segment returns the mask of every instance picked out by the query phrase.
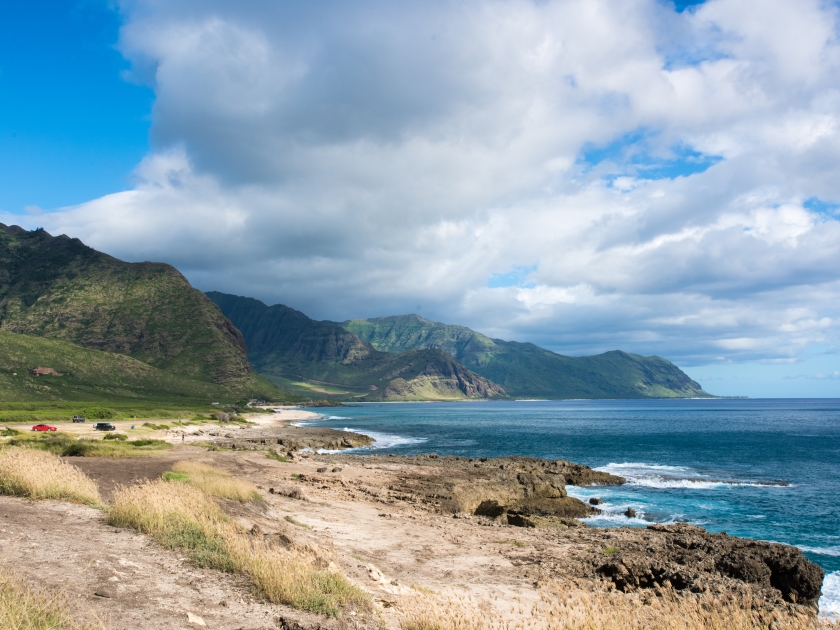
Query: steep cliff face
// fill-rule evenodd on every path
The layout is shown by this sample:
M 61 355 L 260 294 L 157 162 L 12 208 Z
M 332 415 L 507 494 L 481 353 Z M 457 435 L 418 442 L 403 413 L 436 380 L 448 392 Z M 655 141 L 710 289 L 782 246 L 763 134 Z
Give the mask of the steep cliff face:
M 519 397 L 578 398 L 708 397 L 707 392 L 671 362 L 656 356 L 647 357 L 616 351 L 585 357 L 570 357 L 554 353 L 530 343 L 510 342 L 491 338 L 465 327 L 437 323 L 415 315 L 404 315 L 342 322 L 343 327 L 381 351 L 397 353 L 419 348 L 437 349 L 448 353 L 470 370 L 502 386 L 509 395 Z
M 332 385 L 342 385 L 365 388 L 354 398 L 368 400 L 447 400 L 501 398 L 507 396 L 502 388 L 466 368 L 450 355 L 435 349 L 417 349 L 402 353 L 382 352 L 338 325 L 312 320 L 302 313 L 283 305 L 268 306 L 258 300 L 210 291 L 208 295 L 242 332 L 248 347 L 250 361 L 261 374 L 306 379 Z
M 161 263 L 126 263 L 88 247 L 78 240 L 63 236 L 54 237 L 42 230 L 29 231 L 0 224 L 0 330 L 68 341 L 87 348 L 127 355 L 152 366 L 172 372 L 184 377 L 235 388 L 253 379 L 242 335 L 208 298 L 192 287 L 175 268 Z

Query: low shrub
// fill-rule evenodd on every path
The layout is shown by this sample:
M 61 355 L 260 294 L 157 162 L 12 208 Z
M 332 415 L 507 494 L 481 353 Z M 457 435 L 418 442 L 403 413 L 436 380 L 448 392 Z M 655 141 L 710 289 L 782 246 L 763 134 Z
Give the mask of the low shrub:
M 125 436 L 117 437 L 110 437 L 118 434 L 106 434 L 102 440 L 96 439 L 77 439 L 70 435 L 58 433 L 29 436 L 13 438 L 7 443 L 12 446 L 18 446 L 47 451 L 62 457 L 127 457 L 147 455 L 149 452 L 172 448 L 171 444 L 162 440 L 143 439 L 135 440 L 127 440 Z
M 109 433 L 103 436 L 103 440 L 109 440 L 124 441 L 128 440 L 128 436 L 124 434 L 113 433 Z
M 59 499 L 99 506 L 102 502 L 96 483 L 77 468 L 63 461 L 54 454 L 39 450 L 19 448 L 11 448 L 0 451 L 0 494 L 19 496 L 35 499 Z
M 269 448 L 265 454 L 270 458 L 280 462 L 287 463 L 291 460 L 288 457 L 280 455 L 276 450 Z
M 169 430 L 170 426 L 166 424 L 156 424 L 148 422 L 144 422 L 141 426 L 147 427 L 153 430 Z
M 112 419 L 118 416 L 118 414 L 116 410 L 110 408 L 98 407 L 93 407 L 82 410 L 84 411 L 80 415 L 84 416 L 89 419 L 102 420 Z
M 20 431 L 9 427 L 7 427 L 0 431 L 0 436 L 4 437 L 8 437 L 20 435 L 21 433 Z

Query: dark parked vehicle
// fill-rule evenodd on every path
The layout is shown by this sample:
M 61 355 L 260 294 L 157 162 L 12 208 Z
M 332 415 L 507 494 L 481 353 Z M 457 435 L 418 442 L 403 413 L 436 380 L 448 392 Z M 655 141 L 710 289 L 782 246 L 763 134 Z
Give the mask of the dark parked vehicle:
M 93 425 L 93 430 L 106 431 L 112 431 L 117 430 L 115 426 L 109 423 L 105 422 L 98 422 Z
M 57 431 L 56 427 L 44 424 L 39 424 L 34 426 L 33 426 L 31 430 L 34 431 Z
M 73 424 L 74 423 L 84 423 L 86 420 L 84 416 L 78 415 L 74 415 L 72 419 Z

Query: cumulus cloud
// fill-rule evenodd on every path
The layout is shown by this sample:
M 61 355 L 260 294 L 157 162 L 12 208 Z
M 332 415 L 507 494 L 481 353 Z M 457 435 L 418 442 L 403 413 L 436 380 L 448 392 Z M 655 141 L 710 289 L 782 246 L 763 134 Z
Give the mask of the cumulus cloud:
M 335 319 L 411 312 L 472 327 L 502 338 L 534 341 L 558 351 L 579 354 L 613 349 L 662 354 L 688 365 L 723 360 L 793 360 L 809 348 L 837 346 L 840 294 L 840 223 L 834 209 L 840 201 L 840 54 L 837 7 L 815 0 L 712 0 L 683 13 L 658 0 L 506 0 L 307 3 L 131 0 L 124 3 L 120 49 L 133 65 L 133 79 L 154 85 L 153 152 L 138 166 L 134 189 L 37 217 L 50 232 L 66 232 L 114 255 L 133 260 L 167 260 L 182 270 L 195 285 L 289 304 L 316 317 Z

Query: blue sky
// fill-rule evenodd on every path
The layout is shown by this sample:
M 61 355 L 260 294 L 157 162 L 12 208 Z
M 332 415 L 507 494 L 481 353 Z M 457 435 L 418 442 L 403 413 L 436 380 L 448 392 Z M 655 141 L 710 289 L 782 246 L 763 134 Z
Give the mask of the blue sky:
M 315 317 L 334 320 L 420 311 L 424 316 L 577 356 L 617 349 L 669 357 L 715 394 L 762 396 L 840 396 L 840 113 L 840 50 L 837 6 L 816 0 L 717 0 L 670 3 L 664 0 L 411 0 L 397 5 L 380 0 L 310 4 L 219 0 L 5 3 L 0 18 L 0 221 L 69 234 L 125 260 L 164 260 L 181 269 L 194 285 L 288 304 Z
M 122 17 L 105 2 L 68 0 L 45 2 L 5 2 L 0 7 L 0 210 L 21 214 L 28 205 L 48 210 L 79 203 L 131 187 L 130 174 L 149 149 L 148 136 L 154 92 L 148 87 L 129 83 L 121 77 L 130 64 L 115 48 Z

